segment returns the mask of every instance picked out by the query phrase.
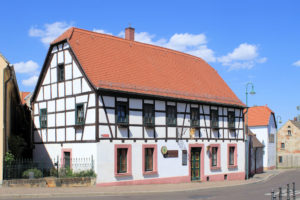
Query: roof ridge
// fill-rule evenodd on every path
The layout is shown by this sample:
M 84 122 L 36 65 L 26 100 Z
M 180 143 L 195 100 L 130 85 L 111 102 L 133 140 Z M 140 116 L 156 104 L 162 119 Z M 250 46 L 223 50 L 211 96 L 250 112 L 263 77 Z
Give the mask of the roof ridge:
M 88 30 L 75 27 L 72 27 L 73 29 L 71 36 L 72 36 L 74 31 L 76 30 L 80 32 L 84 32 L 85 33 L 94 35 L 98 37 L 105 37 L 109 39 L 114 39 L 129 43 L 132 42 L 137 44 L 140 45 L 146 46 L 164 51 L 166 51 L 172 53 L 177 54 L 194 58 L 210 66 L 213 71 L 216 71 L 213 67 L 201 58 L 193 55 L 176 50 L 165 47 L 160 46 L 146 43 L 141 42 L 137 41 L 127 40 L 123 38 L 116 36 L 108 34 L 102 33 L 100 33 L 93 31 Z

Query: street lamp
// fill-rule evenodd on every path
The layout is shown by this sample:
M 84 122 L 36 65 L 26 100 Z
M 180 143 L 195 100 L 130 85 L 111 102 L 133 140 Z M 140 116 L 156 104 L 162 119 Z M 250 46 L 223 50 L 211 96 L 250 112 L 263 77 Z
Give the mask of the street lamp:
M 246 114 L 245 112 L 246 116 L 246 124 L 244 124 L 244 130 L 246 133 L 246 137 L 245 141 L 246 143 L 249 142 L 248 138 L 248 86 L 251 86 L 251 91 L 249 93 L 251 95 L 257 94 L 256 93 L 254 90 L 254 86 L 252 82 L 248 82 L 246 85 Z M 249 146 L 250 144 L 247 145 L 248 150 L 246 154 L 246 179 L 250 178 L 249 177 L 249 165 L 248 167 L 249 163 L 248 164 L 249 160 Z
M 276 135 L 276 158 L 275 156 L 276 160 L 276 169 L 278 166 L 278 158 L 277 160 L 278 154 L 277 150 L 278 144 L 278 124 L 281 124 L 282 123 L 282 119 L 280 115 L 277 115 L 276 119 L 277 123 L 277 127 L 275 128 L 277 128 Z

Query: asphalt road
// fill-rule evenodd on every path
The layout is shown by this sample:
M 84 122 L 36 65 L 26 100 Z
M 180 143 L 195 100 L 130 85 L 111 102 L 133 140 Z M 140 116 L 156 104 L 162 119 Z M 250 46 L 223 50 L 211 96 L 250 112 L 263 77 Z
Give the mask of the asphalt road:
M 270 193 L 272 189 L 273 189 L 278 191 L 278 187 L 283 187 L 283 191 L 286 191 L 286 184 L 294 182 L 296 183 L 297 199 L 300 199 L 300 170 L 287 171 L 282 173 L 266 181 L 250 184 L 238 186 L 210 189 L 200 190 L 194 191 L 176 192 L 158 193 L 140 194 L 116 196 L 94 196 L 78 197 L 74 196 L 70 197 L 43 198 L 34 198 L 36 200 L 51 200 L 53 199 L 70 200 L 130 200 L 185 200 L 183 199 L 190 200 L 260 200 L 271 199 Z M 282 198 L 286 200 L 286 197 Z M 33 198 L 29 199 L 32 200 Z

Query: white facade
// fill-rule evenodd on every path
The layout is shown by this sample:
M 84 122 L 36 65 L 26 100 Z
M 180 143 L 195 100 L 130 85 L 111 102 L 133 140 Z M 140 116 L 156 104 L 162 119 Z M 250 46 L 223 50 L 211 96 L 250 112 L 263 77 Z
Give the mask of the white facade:
M 74 58 L 68 44 L 64 43 L 54 47 L 48 57 L 49 61 L 44 67 L 42 77 L 36 90 L 36 94 L 32 102 L 33 108 L 34 129 L 33 133 L 35 146 L 34 153 L 34 159 L 43 160 L 61 158 L 65 150 L 70 150 L 72 158 L 81 157 L 92 157 L 95 163 L 94 168 L 97 175 L 97 183 L 101 184 L 128 181 L 156 180 L 158 178 L 170 178 L 169 182 L 174 182 L 174 178 L 178 180 L 190 180 L 191 160 L 191 148 L 197 146 L 201 147 L 201 181 L 218 180 L 243 178 L 245 171 L 245 148 L 243 128 L 243 108 L 212 104 L 208 104 L 150 97 L 144 97 L 140 95 L 125 95 L 110 92 L 98 91 L 90 84 L 79 64 Z M 130 162 L 126 164 L 132 167 L 130 176 L 119 176 L 115 174 L 116 160 L 116 145 L 129 145 L 131 149 Z M 143 145 L 155 144 L 157 157 L 155 161 L 157 168 L 156 173 L 144 175 L 143 170 Z M 119 102 L 128 105 L 128 126 L 120 126 L 116 121 L 116 107 Z M 154 108 L 155 122 L 154 127 L 146 127 L 143 122 L 144 104 L 152 104 Z M 167 126 L 166 109 L 168 105 L 176 107 L 176 126 Z M 211 169 L 211 164 L 210 145 L 219 145 L 218 169 Z M 196 108 L 199 112 L 199 125 L 196 129 L 192 129 L 190 122 L 191 108 Z M 236 145 L 235 167 L 229 167 L 228 159 L 229 145 Z M 76 124 L 76 108 L 78 104 L 83 105 L 84 113 L 84 121 L 81 125 Z M 169 150 L 177 151 L 178 155 L 173 157 L 164 157 L 160 150 L 164 145 Z M 217 110 L 218 116 L 218 128 L 214 129 L 211 125 L 211 110 Z M 233 129 L 228 128 L 228 111 L 234 112 L 235 124 Z M 41 127 L 41 109 L 47 109 L 47 127 Z M 64 81 L 58 81 L 57 72 L 59 64 L 64 66 Z M 183 164 L 182 150 L 187 150 L 187 163 Z
M 256 136 L 259 141 L 265 146 L 263 149 L 263 165 L 264 169 L 272 169 L 276 167 L 276 127 L 274 119 L 274 117 L 271 113 L 268 126 L 257 126 L 249 127 L 249 128 Z

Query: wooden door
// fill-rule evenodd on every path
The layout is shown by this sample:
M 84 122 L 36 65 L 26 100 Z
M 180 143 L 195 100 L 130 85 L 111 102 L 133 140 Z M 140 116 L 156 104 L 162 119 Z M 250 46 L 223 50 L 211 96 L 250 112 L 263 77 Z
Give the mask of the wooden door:
M 199 181 L 201 176 L 200 172 L 201 170 L 200 171 L 201 161 L 201 148 L 192 148 L 191 151 L 191 166 L 190 164 L 191 170 L 191 180 L 194 181 Z

